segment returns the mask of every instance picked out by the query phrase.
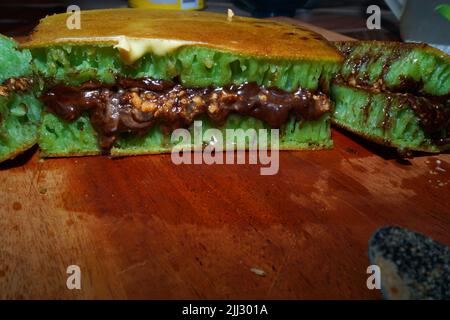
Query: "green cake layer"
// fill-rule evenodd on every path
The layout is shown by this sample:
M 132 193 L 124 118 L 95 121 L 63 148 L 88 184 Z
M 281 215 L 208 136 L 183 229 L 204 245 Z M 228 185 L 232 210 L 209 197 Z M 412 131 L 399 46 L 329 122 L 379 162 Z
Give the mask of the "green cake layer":
M 255 82 L 259 84 L 291 91 L 299 87 L 312 90 L 328 89 L 331 79 L 339 66 L 335 63 L 324 61 L 281 61 L 241 56 L 204 47 L 183 47 L 165 56 L 147 54 L 132 65 L 124 64 L 117 50 L 109 46 L 75 46 L 65 45 L 45 48 L 35 48 L 31 49 L 37 74 L 46 79 L 46 86 L 50 87 L 56 83 L 76 85 L 92 80 L 108 83 L 114 82 L 116 76 L 135 78 L 146 77 L 169 80 L 176 78 L 183 86 L 192 87 L 223 86 L 231 83 L 240 84 L 246 82 Z M 97 144 L 97 139 L 86 115 L 71 124 L 50 114 L 45 114 L 40 131 L 39 144 L 44 156 L 60 156 L 66 154 L 97 154 L 101 152 Z M 313 149 L 328 148 L 332 146 L 329 124 L 329 115 L 315 121 L 307 122 L 292 120 L 281 128 L 280 149 Z M 146 137 L 131 137 L 127 134 L 122 135 L 111 150 L 111 154 L 126 154 L 157 153 L 170 151 L 172 146 L 167 143 L 170 137 L 164 137 L 159 128 L 155 126 Z M 233 115 L 221 129 L 232 128 L 267 128 L 262 122 L 248 117 Z M 213 126 L 207 119 L 203 119 L 204 129 Z
M 87 116 L 83 116 L 73 122 L 62 121 L 52 114 L 44 114 L 40 132 L 39 144 L 43 156 L 82 155 L 92 155 L 101 154 L 101 150 L 98 146 L 96 135 Z M 306 149 L 311 150 L 331 148 L 329 116 L 326 115 L 315 121 L 299 122 L 292 119 L 280 129 L 279 150 L 297 150 Z M 124 133 L 111 150 L 111 155 L 119 155 L 163 153 L 170 152 L 174 146 L 181 146 L 180 141 L 171 141 L 171 136 L 163 133 L 158 126 L 154 126 L 147 135 L 141 137 Z M 258 135 L 260 129 L 269 129 L 264 123 L 254 118 L 230 114 L 225 125 L 219 128 L 222 137 L 226 140 L 226 129 L 242 129 L 244 132 L 235 132 L 238 138 L 234 141 L 237 145 L 239 139 L 245 139 L 245 149 L 249 149 L 249 141 L 247 137 L 252 136 L 250 130 L 255 129 Z M 202 122 L 202 147 L 217 139 L 217 137 L 205 135 L 206 129 L 215 128 L 211 121 L 205 118 L 199 118 Z M 186 149 L 196 149 L 199 144 L 195 144 L 194 124 L 188 128 L 190 135 L 191 143 L 182 146 Z M 267 143 L 271 143 L 270 130 L 268 132 Z M 233 144 L 233 141 L 223 141 L 226 150 L 226 144 Z M 231 146 L 231 150 L 238 148 L 235 146 Z
M 425 44 L 420 44 L 371 41 L 373 42 L 336 42 L 335 44 L 344 56 L 344 61 L 341 68 L 332 84 L 332 98 L 335 103 L 335 110 L 332 121 L 338 125 L 373 141 L 395 147 L 401 150 L 415 150 L 431 152 L 439 152 L 443 150 L 447 150 L 449 146 L 445 144 L 448 139 L 449 129 L 449 118 L 450 99 L 450 57 L 444 53 Z M 419 106 L 411 101 L 426 101 L 428 107 Z M 434 123 L 426 131 L 423 123 Z
M 31 91 L 26 93 L 12 93 L 7 97 L 0 96 L 0 112 L 1 116 L 0 135 L 0 162 L 12 158 L 33 146 L 37 141 L 37 129 L 39 122 L 41 109 L 41 105 L 39 101 Z
M 31 55 L 29 50 L 18 50 L 17 43 L 13 40 L 2 35 L 0 35 L 0 84 L 2 84 L 6 79 L 32 75 L 32 69 L 30 64 L 31 60 Z
M 65 45 L 31 49 L 36 69 L 39 75 L 58 83 L 61 82 L 72 85 L 77 85 L 89 80 L 94 79 L 101 82 L 112 83 L 116 75 L 133 78 L 146 77 L 168 80 L 179 77 L 181 84 L 188 87 L 222 86 L 233 83 L 253 82 L 270 87 L 272 86 L 291 91 L 299 87 L 314 90 L 319 87 L 319 83 L 328 84 L 339 67 L 339 63 L 327 61 L 309 61 L 275 60 L 253 57 L 247 57 L 204 47 L 186 46 L 164 56 L 147 54 L 132 65 L 125 64 L 122 60 L 117 49 L 110 46 L 102 46 L 82 45 L 78 46 Z
M 372 92 L 340 84 L 333 84 L 331 88 L 331 96 L 335 103 L 335 109 L 333 117 L 333 122 L 339 126 L 379 143 L 394 147 L 401 151 L 414 150 L 430 152 L 438 152 L 449 149 L 450 145 L 446 145 L 438 146 L 426 135 L 419 122 L 418 118 L 415 114 L 410 105 L 406 104 L 404 98 L 397 94 L 380 92 Z M 442 132 L 442 137 L 448 136 L 448 132 Z
M 37 141 L 37 127 L 40 119 L 41 105 L 31 89 L 24 92 L 4 90 L 0 96 L 0 162 L 14 157 L 34 145 Z M 31 77 L 32 70 L 30 65 L 31 59 L 31 53 L 27 50 L 18 51 L 16 42 L 8 38 L 0 36 L 0 86 L 12 78 L 27 77 Z
M 390 42 L 358 42 L 336 42 L 335 44 L 345 58 L 340 74 L 344 81 L 352 80 L 355 85 L 376 86 L 384 90 L 417 93 L 438 96 L 445 96 L 450 94 L 450 57 L 446 54 L 425 44 Z

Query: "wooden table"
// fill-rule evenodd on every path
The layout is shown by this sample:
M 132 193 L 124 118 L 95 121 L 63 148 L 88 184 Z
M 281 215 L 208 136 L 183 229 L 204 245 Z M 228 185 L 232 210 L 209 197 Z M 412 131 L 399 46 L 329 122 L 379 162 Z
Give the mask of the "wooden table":
M 169 155 L 133 157 L 113 160 L 106 157 L 94 157 L 40 160 L 35 149 L 12 162 L 0 165 L 0 298 L 90 298 L 225 299 L 381 298 L 379 291 L 371 291 L 366 288 L 367 244 L 372 233 L 381 226 L 396 224 L 427 234 L 444 243 L 450 244 L 450 211 L 449 207 L 450 155 L 422 155 L 408 161 L 398 161 L 391 151 L 333 130 L 334 150 L 314 152 L 281 152 L 280 157 L 280 172 L 274 176 L 261 176 L 258 165 L 173 165 Z M 66 286 L 66 267 L 77 264 L 82 272 L 82 290 L 68 290 Z M 263 269 L 265 276 L 256 275 L 251 268 Z M 337 39 L 337 35 L 325 32 L 330 39 Z M 436 170 L 439 160 L 444 171 Z

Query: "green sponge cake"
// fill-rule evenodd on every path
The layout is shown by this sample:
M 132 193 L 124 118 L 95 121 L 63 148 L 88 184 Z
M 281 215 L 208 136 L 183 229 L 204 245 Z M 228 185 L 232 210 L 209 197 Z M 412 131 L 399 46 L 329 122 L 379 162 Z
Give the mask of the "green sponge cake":
M 332 147 L 329 124 L 332 104 L 328 97 L 330 82 L 343 59 L 336 49 L 320 36 L 306 29 L 278 22 L 201 12 L 160 11 L 141 9 L 86 10 L 81 13 L 81 28 L 71 30 L 66 27 L 67 14 L 52 15 L 42 20 L 24 47 L 31 51 L 38 76 L 46 80 L 41 100 L 46 104 L 39 136 L 39 144 L 44 156 L 82 155 L 106 153 L 121 155 L 169 152 L 174 146 L 169 134 L 177 128 L 186 128 L 192 131 L 195 120 L 202 120 L 202 129 L 215 128 L 220 130 L 276 128 L 280 129 L 280 149 L 319 149 Z
M 0 162 L 14 157 L 34 145 L 37 141 L 37 128 L 40 115 L 40 103 L 35 97 L 32 91 L 33 84 L 31 62 L 31 53 L 27 50 L 19 51 L 15 42 L 10 39 L 0 35 Z
M 401 152 L 412 150 L 431 152 L 440 152 L 450 148 L 450 57 L 443 52 L 423 44 L 412 44 L 381 42 L 339 42 L 335 44 L 345 57 L 344 62 L 332 85 L 331 96 L 336 105 L 332 121 L 337 125 L 376 142 L 397 148 Z
M 405 93 L 411 93 L 415 95 L 425 96 L 448 97 L 450 93 L 450 58 L 447 54 L 425 44 L 375 41 L 361 42 L 335 42 L 337 47 L 345 57 L 340 73 L 341 79 L 353 85 L 369 87 L 386 91 Z
M 335 105 L 333 120 L 335 124 L 378 143 L 397 148 L 401 152 L 412 150 L 438 153 L 448 147 L 448 120 L 450 116 L 450 108 L 431 102 L 427 99 L 407 94 L 401 94 L 371 91 L 342 84 L 332 84 L 332 95 Z M 441 121 L 442 117 L 446 120 Z

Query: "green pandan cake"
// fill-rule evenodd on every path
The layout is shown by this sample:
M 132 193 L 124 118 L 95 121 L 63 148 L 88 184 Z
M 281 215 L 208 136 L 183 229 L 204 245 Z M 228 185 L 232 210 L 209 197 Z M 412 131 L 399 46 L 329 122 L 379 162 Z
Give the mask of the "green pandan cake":
M 331 98 L 336 103 L 332 121 L 337 125 L 378 143 L 389 145 L 405 152 L 412 150 L 431 152 L 439 152 L 450 149 L 450 57 L 444 53 L 427 45 L 389 42 L 337 42 L 336 46 L 344 56 L 344 61 L 340 70 L 337 74 L 331 88 Z
M 223 132 L 227 129 L 251 129 L 276 128 L 280 130 L 279 149 L 319 149 L 332 147 L 329 123 L 332 105 L 328 97 L 330 82 L 343 59 L 336 49 L 320 36 L 309 30 L 278 22 L 238 17 L 230 18 L 221 14 L 129 9 L 82 11 L 82 29 L 66 29 L 67 14 L 54 15 L 43 19 L 24 47 L 31 51 L 37 76 L 45 80 L 41 99 L 46 106 L 39 134 L 39 144 L 43 154 L 47 156 L 79 155 L 107 153 L 124 155 L 169 152 L 174 145 L 169 136 L 176 128 L 186 128 L 192 132 L 194 121 L 202 120 L 202 131 L 215 127 Z
M 14 157 L 34 145 L 37 141 L 37 129 L 40 117 L 41 105 L 35 96 L 32 76 L 31 59 L 31 53 L 27 50 L 18 51 L 17 47 L 17 43 L 10 39 L 0 35 L 0 162 Z

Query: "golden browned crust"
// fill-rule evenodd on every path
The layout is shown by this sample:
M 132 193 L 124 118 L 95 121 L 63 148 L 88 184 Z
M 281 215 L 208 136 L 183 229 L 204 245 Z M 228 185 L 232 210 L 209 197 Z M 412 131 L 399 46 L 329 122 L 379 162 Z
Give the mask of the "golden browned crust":
M 169 154 L 172 152 L 172 148 L 164 148 L 149 150 L 135 150 L 137 151 L 130 150 L 124 151 L 120 149 L 114 148 L 111 151 L 110 155 L 114 157 L 120 157 L 142 155 L 148 155 Z M 332 145 L 331 141 L 329 145 L 325 144 L 318 143 L 314 145 L 294 146 L 283 146 L 279 148 L 279 151 L 298 151 L 305 150 L 307 151 L 332 149 Z M 69 153 L 42 153 L 39 155 L 43 158 L 47 157 L 51 158 L 66 157 L 75 157 L 94 156 L 104 154 L 100 151 L 85 151 L 87 152 Z M 198 148 L 193 147 L 191 150 L 194 152 L 203 150 Z M 247 151 L 250 149 L 246 148 L 242 149 L 239 148 L 235 151 Z M 225 151 L 232 151 L 225 148 Z
M 72 152 L 63 153 L 65 152 L 60 153 L 54 152 L 46 153 L 41 150 L 39 156 L 42 158 L 50 158 L 69 157 L 77 157 L 92 156 L 96 156 L 104 154 L 100 151 L 88 151 Z
M 12 152 L 8 154 L 1 157 L 0 158 L 0 162 L 13 159 L 19 155 L 23 153 L 32 147 L 37 143 L 37 139 L 34 139 L 22 145 L 16 149 Z
M 60 43 L 83 44 L 107 44 L 116 45 L 119 41 L 116 37 L 126 37 L 130 39 L 161 39 L 191 42 L 185 45 L 203 46 L 225 51 L 229 51 L 244 55 L 295 60 L 312 60 L 341 61 L 342 57 L 334 47 L 318 34 L 302 27 L 280 22 L 235 16 L 231 19 L 222 14 L 203 12 L 185 12 L 166 10 L 134 9 L 109 9 L 107 10 L 93 10 L 81 12 L 81 29 L 68 29 L 66 25 L 68 14 L 59 14 L 46 17 L 42 20 L 23 47 L 29 48 L 55 45 Z
M 145 151 L 147 150 L 132 151 L 134 150 L 121 151 L 123 150 L 113 148 L 111 151 L 111 156 L 129 156 L 138 155 L 169 154 L 172 152 L 172 148 L 164 148 L 151 150 Z M 283 146 L 278 148 L 279 151 L 299 151 L 303 150 L 308 151 L 321 150 L 332 149 L 332 144 L 328 145 L 318 143 L 314 145 L 309 145 L 305 144 L 298 146 Z M 247 147 L 243 148 L 237 148 L 227 149 L 225 145 L 223 152 L 234 151 L 257 151 L 257 148 L 253 148 L 251 149 Z M 193 152 L 201 152 L 203 149 L 203 147 L 197 148 L 193 146 L 190 150 L 187 146 L 185 150 Z

